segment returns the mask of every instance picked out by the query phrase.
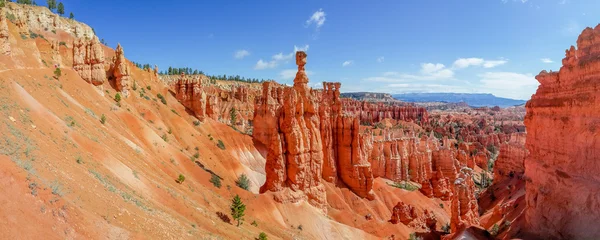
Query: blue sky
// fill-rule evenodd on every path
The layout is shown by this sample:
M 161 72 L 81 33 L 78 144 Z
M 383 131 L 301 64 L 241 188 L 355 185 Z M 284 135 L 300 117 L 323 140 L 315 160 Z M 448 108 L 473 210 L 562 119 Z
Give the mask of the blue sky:
M 126 58 L 137 62 L 156 64 L 162 69 L 172 66 L 197 68 L 209 74 L 223 74 L 276 80 L 282 83 L 292 83 L 296 67 L 292 56 L 295 49 L 307 49 L 309 78 L 314 86 L 319 86 L 322 81 L 342 81 L 342 91 L 373 91 L 393 93 L 410 92 L 461 92 L 492 93 L 498 96 L 521 99 L 528 99 L 537 87 L 536 74 L 545 69 L 558 70 L 565 49 L 574 44 L 579 33 L 587 26 L 595 27 L 600 21 L 600 1 L 594 0 L 446 0 L 310 1 L 236 1 L 230 0 L 208 1 L 116 1 L 64 0 L 67 15 L 72 11 L 77 19 L 90 25 L 113 48 L 119 42 L 124 47 Z

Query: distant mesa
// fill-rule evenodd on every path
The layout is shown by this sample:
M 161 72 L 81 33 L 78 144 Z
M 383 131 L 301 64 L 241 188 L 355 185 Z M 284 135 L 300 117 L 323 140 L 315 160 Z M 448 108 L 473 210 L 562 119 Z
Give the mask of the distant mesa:
M 464 102 L 473 107 L 491 107 L 498 106 L 502 108 L 526 104 L 527 100 L 520 100 L 498 97 L 491 94 L 482 94 L 460 93 L 403 93 L 401 94 L 394 94 L 392 95 L 395 99 L 408 102 L 440 102 L 457 103 Z

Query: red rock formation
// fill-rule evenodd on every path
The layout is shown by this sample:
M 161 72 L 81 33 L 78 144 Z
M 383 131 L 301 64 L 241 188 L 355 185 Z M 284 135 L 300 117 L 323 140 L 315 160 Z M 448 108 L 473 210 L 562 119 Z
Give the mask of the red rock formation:
M 543 71 L 535 77 L 541 84 L 526 106 L 527 110 L 525 121 L 527 128 L 526 146 L 530 153 L 525 162 L 526 188 L 526 219 L 528 230 L 546 239 L 600 239 L 600 229 L 597 224 L 600 220 L 600 174 L 600 141 L 596 141 L 600 127 L 600 93 L 598 89 L 598 79 L 600 75 L 600 25 L 594 28 L 585 28 L 577 40 L 577 48 L 572 46 L 567 51 L 559 72 L 549 72 Z
M 9 31 L 7 23 L 7 19 L 1 16 L 0 21 L 0 52 L 5 55 L 10 55 L 11 51 L 9 39 Z
M 83 79 L 87 82 L 97 86 L 103 84 L 106 79 L 106 73 L 104 65 L 105 64 L 104 53 L 102 46 L 98 39 L 95 37 L 87 43 L 85 40 L 79 39 L 75 40 L 73 44 L 73 68 L 80 76 Z
M 525 170 L 524 165 L 524 161 L 528 154 L 528 152 L 524 144 L 526 135 L 523 133 L 516 133 L 511 135 L 511 139 L 509 142 L 501 144 L 500 151 L 498 157 L 494 163 L 494 182 L 498 182 L 508 177 L 520 177 L 524 174 Z
M 386 118 L 405 121 L 415 121 L 421 123 L 426 123 L 428 120 L 428 115 L 425 108 L 412 106 L 406 103 L 397 102 L 393 103 L 385 103 L 381 102 L 377 103 L 372 103 L 364 101 L 359 101 L 352 99 L 346 98 L 342 100 L 343 104 L 344 112 L 357 114 L 360 118 L 360 122 L 371 125 L 379 122 Z
M 203 121 L 206 115 L 206 110 L 207 98 L 206 94 L 202 91 L 200 79 L 195 79 L 187 78 L 183 72 L 180 79 L 175 83 L 175 91 L 176 99 L 186 107 L 191 110 L 194 114 L 199 120 Z
M 462 168 L 454 181 L 454 194 L 451 200 L 451 212 L 452 210 L 450 227 L 453 233 L 470 226 L 478 226 L 479 224 L 478 206 L 477 201 L 475 198 L 475 186 L 471 174 L 471 170 L 467 168 Z
M 119 43 L 115 52 L 115 56 L 114 69 L 113 74 L 115 78 L 115 84 L 117 91 L 122 92 L 125 97 L 129 96 L 130 78 L 131 73 L 130 70 L 129 65 L 126 60 L 124 54 L 124 50 Z
M 412 221 L 417 218 L 417 215 L 415 211 L 414 207 L 411 206 L 402 202 L 398 202 L 396 206 L 392 209 L 392 215 L 390 221 L 392 224 L 396 224 L 400 222 L 401 222 L 406 225 L 407 225 Z

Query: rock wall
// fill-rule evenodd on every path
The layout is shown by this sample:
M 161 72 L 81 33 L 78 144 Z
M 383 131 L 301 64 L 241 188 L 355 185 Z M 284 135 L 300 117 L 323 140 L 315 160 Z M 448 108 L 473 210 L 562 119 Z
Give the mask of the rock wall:
M 362 124 L 367 124 L 371 125 L 379 122 L 386 118 L 405 121 L 414 121 L 420 123 L 426 123 L 428 120 L 428 114 L 425 108 L 412 106 L 406 103 L 382 103 L 384 102 L 375 103 L 364 101 L 360 101 L 348 98 L 342 99 L 344 112 L 351 113 L 358 115 Z
M 499 182 L 507 178 L 518 178 L 522 177 L 525 171 L 524 161 L 527 156 L 529 152 L 525 147 L 525 142 L 526 134 L 522 133 L 516 133 L 511 135 L 511 140 L 507 142 L 500 145 L 500 149 L 499 154 L 494 164 L 494 182 Z
M 594 28 L 585 28 L 577 40 L 577 49 L 573 46 L 567 50 L 559 72 L 543 71 L 536 77 L 540 84 L 537 91 L 526 105 L 527 113 L 525 120 L 527 131 L 526 146 L 530 153 L 525 162 L 526 188 L 526 219 L 528 230 L 546 239 L 600 239 L 600 228 L 596 225 L 600 220 L 600 172 L 600 141 L 597 141 L 600 128 L 600 94 L 598 90 L 600 75 L 600 25 Z
M 95 36 L 89 41 L 79 38 L 73 42 L 73 69 L 80 75 L 82 79 L 89 83 L 93 84 L 97 86 L 103 84 L 106 79 L 104 52 L 101 44 Z

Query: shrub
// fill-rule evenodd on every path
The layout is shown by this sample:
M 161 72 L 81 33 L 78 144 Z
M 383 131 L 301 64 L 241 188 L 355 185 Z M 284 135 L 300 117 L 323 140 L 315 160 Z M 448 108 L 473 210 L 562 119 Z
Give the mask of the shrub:
M 303 225 L 300 225 L 296 228 L 301 231 L 303 230 Z
M 151 90 L 151 86 L 149 84 L 146 88 L 147 90 Z
M 137 90 L 137 86 L 136 81 L 134 81 L 132 87 L 132 88 L 134 91 Z
M 439 204 L 440 208 L 444 208 L 444 204 L 442 203 Z
M 114 99 L 118 104 L 121 100 L 121 96 L 120 93 L 116 93 Z
M 414 191 L 419 189 L 418 186 L 416 186 L 408 182 L 404 181 L 400 182 L 396 182 L 392 184 L 389 184 L 394 187 L 395 187 L 409 191 Z
M 222 150 L 225 150 L 225 146 L 223 142 L 220 140 L 218 140 L 217 147 L 218 147 Z
M 100 121 L 102 124 L 105 124 L 106 120 L 106 116 L 103 114 L 102 115 Z
M 212 175 L 210 181 L 215 187 L 220 188 L 221 186 L 221 180 L 217 175 L 213 174 L 210 175 Z
M 165 106 L 167 103 L 166 99 L 165 98 L 162 94 L 158 93 L 160 94 L 157 94 L 157 96 Z
M 263 232 L 262 231 L 259 235 L 258 239 L 261 240 L 268 240 L 267 234 Z
M 250 184 L 251 184 L 249 180 L 245 174 L 242 174 L 236 181 L 236 185 L 241 188 L 245 190 L 249 190 Z
M 250 224 L 253 226 L 258 227 L 258 225 L 256 221 L 254 221 Z
M 62 76 L 62 72 L 60 68 L 56 68 L 54 72 L 54 76 L 57 80 L 58 79 Z
M 231 211 L 231 214 L 234 220 L 237 220 L 237 225 L 239 228 L 239 226 L 244 219 L 245 213 L 246 205 L 242 203 L 241 199 L 238 194 L 232 199 L 232 203 L 230 207 Z
M 422 237 L 418 237 L 415 232 L 411 233 L 409 236 L 409 240 L 422 240 Z
M 59 41 L 59 46 L 66 46 L 66 42 L 62 41 L 60 43 Z
M 198 152 L 194 154 L 193 157 L 197 159 L 199 158 L 199 153 Z
M 499 232 L 499 228 L 498 224 L 494 224 L 492 228 L 489 230 L 491 231 L 489 231 L 492 236 L 496 236 Z
M 196 126 L 199 126 L 200 125 L 200 121 L 197 120 L 192 123 Z
M 451 230 L 449 223 L 446 223 L 446 224 L 442 226 L 442 231 L 445 233 L 450 233 L 450 228 Z
M 184 182 L 185 180 L 185 176 L 181 174 L 179 174 L 178 179 L 176 181 L 180 184 Z
M 168 142 L 168 139 L 166 134 L 164 134 L 160 137 L 166 142 Z

